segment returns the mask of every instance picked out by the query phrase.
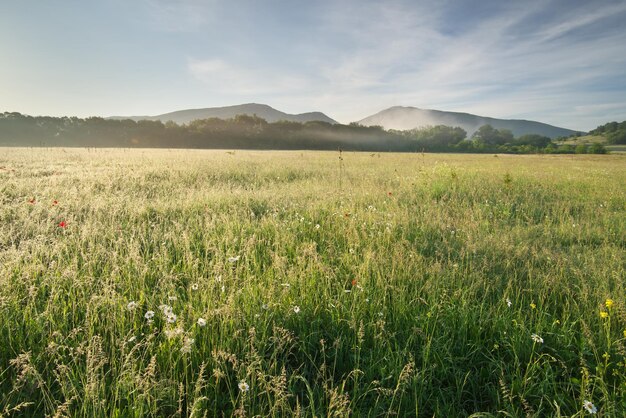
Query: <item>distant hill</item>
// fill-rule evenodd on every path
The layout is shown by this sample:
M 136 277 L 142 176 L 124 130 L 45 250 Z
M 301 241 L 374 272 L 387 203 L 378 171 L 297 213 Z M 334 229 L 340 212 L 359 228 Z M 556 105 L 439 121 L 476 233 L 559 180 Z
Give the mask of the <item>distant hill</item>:
M 114 116 L 107 119 L 131 119 L 136 121 L 141 120 L 158 120 L 162 122 L 172 121 L 181 124 L 188 123 L 197 119 L 217 118 L 222 119 L 231 119 L 238 115 L 255 115 L 265 120 L 270 123 L 281 121 L 303 122 L 320 121 L 335 124 L 338 122 L 320 112 L 311 112 L 299 114 L 289 114 L 278 110 L 264 104 L 249 103 L 240 105 L 221 107 L 182 110 L 154 116 L 131 116 L 127 117 L 119 116 Z
M 557 127 L 536 121 L 499 119 L 479 116 L 467 113 L 451 112 L 411 107 L 395 106 L 360 120 L 358 123 L 365 126 L 381 126 L 386 129 L 407 130 L 429 126 L 443 125 L 462 128 L 467 132 L 468 138 L 481 126 L 488 124 L 497 129 L 509 129 L 516 137 L 527 134 L 537 134 L 553 138 L 573 135 L 579 132 L 573 130 Z

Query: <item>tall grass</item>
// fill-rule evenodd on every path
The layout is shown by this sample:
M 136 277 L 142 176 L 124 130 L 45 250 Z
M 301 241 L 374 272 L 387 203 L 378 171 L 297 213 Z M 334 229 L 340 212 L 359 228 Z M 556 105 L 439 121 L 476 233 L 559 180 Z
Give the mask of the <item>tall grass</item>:
M 581 416 L 588 414 L 583 402 L 592 402 L 601 416 L 623 416 L 626 410 L 626 163 L 625 156 L 494 156 L 342 153 L 322 152 L 269 152 L 1 149 L 0 164 L 0 416 L 76 416 L 80 417 L 217 416 Z

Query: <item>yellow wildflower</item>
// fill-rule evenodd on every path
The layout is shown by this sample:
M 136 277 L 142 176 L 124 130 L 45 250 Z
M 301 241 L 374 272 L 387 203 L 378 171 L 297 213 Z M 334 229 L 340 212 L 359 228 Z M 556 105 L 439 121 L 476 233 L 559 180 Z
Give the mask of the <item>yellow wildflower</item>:
M 530 305 L 531 309 L 536 309 L 536 304 L 535 303 L 531 303 Z
M 613 300 L 609 298 L 610 299 L 606 299 L 605 304 L 605 306 L 608 308 L 606 309 L 611 309 L 614 303 L 614 301 Z
M 626 338 L 626 330 L 625 328 L 623 332 L 624 338 Z
M 603 318 L 603 319 L 608 317 L 608 312 L 604 311 L 601 311 L 600 313 L 600 317 Z

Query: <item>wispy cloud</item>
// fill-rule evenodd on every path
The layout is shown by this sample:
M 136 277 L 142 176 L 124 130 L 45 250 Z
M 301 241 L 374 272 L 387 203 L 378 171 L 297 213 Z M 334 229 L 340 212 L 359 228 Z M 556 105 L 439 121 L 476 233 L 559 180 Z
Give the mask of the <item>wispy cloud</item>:
M 346 54 L 334 63 L 320 63 L 319 70 L 333 93 L 319 96 L 317 102 L 327 102 L 330 108 L 339 109 L 339 118 L 349 117 L 350 109 L 368 103 L 372 111 L 380 110 L 380 106 L 398 104 L 442 108 L 447 110 L 476 111 L 499 117 L 517 117 L 526 116 L 580 129 L 590 129 L 593 125 L 582 126 L 579 111 L 581 104 L 600 99 L 594 91 L 605 88 L 621 79 L 623 90 L 626 64 L 626 31 L 609 25 L 602 28 L 592 36 L 577 36 L 578 32 L 593 26 L 626 14 L 626 5 L 619 4 L 597 11 L 590 10 L 591 5 L 561 13 L 553 13 L 551 18 L 534 24 L 532 18 L 545 12 L 545 2 L 525 3 L 522 7 L 514 7 L 489 17 L 469 16 L 462 32 L 449 34 L 441 30 L 438 23 L 445 20 L 449 11 L 444 6 L 425 11 L 407 3 L 385 13 L 376 12 L 378 24 L 363 26 L 354 23 L 359 17 L 368 22 L 370 13 L 353 13 L 334 22 L 355 41 Z M 616 100 L 616 96 L 606 95 L 601 100 Z M 333 98 L 348 102 L 332 104 Z M 622 108 L 622 114 L 626 119 L 626 109 Z M 520 36 L 520 26 L 526 29 Z M 612 109 L 620 109 L 617 103 Z
M 188 70 L 193 77 L 203 83 L 212 91 L 219 94 L 228 94 L 236 96 L 248 96 L 273 94 L 278 96 L 296 94 L 300 93 L 308 86 L 306 78 L 291 74 L 279 73 L 270 68 L 254 67 L 249 67 L 242 65 L 237 65 L 220 58 L 213 58 L 200 60 L 188 58 Z
M 193 32 L 212 21 L 212 15 L 211 10 L 215 5 L 215 1 L 211 0 L 142 0 L 145 6 L 145 9 L 156 28 L 164 31 L 175 32 Z
M 582 130 L 591 129 L 609 118 L 626 120 L 626 30 L 626 3 L 622 0 L 527 0 L 520 2 L 493 0 L 442 0 L 434 3 L 423 0 L 321 0 L 312 2 L 235 0 L 140 0 L 136 2 L 114 0 L 98 3 L 99 22 L 92 21 L 94 9 L 62 4 L 34 10 L 15 1 L 8 7 L 11 25 L 0 26 L 0 31 L 15 40 L 8 47 L 12 64 L 0 69 L 6 83 L 1 98 L 12 108 L 44 110 L 58 107 L 56 93 L 47 97 L 50 87 L 43 82 L 35 87 L 33 79 L 49 80 L 53 66 L 61 68 L 54 84 L 70 108 L 83 99 L 76 86 L 81 84 L 102 92 L 96 101 L 100 107 L 76 108 L 75 113 L 120 113 L 120 104 L 135 109 L 151 104 L 143 113 L 156 113 L 177 107 L 216 106 L 252 101 L 264 102 L 292 113 L 318 109 L 343 122 L 358 120 L 391 105 L 400 105 L 471 112 L 498 117 L 524 117 Z M 59 39 L 77 39 L 85 34 L 84 48 L 57 50 Z M 80 65 L 67 65 L 66 54 L 71 63 L 102 61 L 85 72 Z M 65 37 L 45 36 L 57 33 L 60 26 Z M 57 20 L 51 21 L 49 9 L 55 11 Z M 75 22 L 92 22 L 82 26 Z

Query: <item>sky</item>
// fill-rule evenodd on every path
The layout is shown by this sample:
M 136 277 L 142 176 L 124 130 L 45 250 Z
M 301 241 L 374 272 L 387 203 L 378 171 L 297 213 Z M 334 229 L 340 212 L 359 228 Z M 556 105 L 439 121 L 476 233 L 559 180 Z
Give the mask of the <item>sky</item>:
M 585 132 L 607 122 L 626 120 L 626 0 L 526 0 L 440 1 L 300 0 L 3 0 L 0 9 L 0 111 L 14 111 L 32 115 L 71 116 L 156 115 L 176 110 L 234 105 L 245 103 L 263 103 L 288 113 L 320 111 L 343 123 L 356 121 L 395 105 L 471 113 L 500 118 L 535 120 Z

